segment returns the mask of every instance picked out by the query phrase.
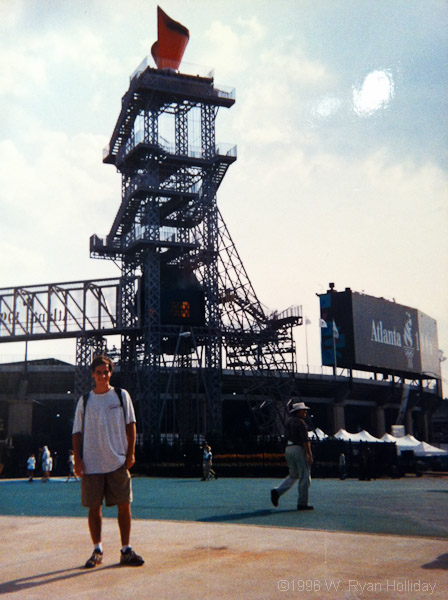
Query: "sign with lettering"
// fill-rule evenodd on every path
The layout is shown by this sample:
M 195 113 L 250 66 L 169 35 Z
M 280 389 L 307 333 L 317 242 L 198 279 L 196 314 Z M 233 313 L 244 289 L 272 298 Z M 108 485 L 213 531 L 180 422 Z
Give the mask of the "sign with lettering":
M 354 292 L 348 288 L 343 292 L 331 291 L 320 296 L 322 329 L 322 361 L 324 365 L 346 368 L 427 376 L 437 378 L 441 377 L 436 321 L 419 310 L 380 298 Z

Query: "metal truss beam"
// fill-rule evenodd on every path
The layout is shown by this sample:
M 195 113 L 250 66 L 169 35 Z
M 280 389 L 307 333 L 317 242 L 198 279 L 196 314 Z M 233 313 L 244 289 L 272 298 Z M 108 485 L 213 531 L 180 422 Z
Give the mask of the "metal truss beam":
M 302 323 L 301 307 L 293 307 L 281 314 L 269 314 L 259 300 L 252 285 L 233 241 L 219 212 L 219 255 L 218 264 L 223 342 L 227 364 L 226 367 L 251 375 L 251 382 L 247 389 L 247 398 L 260 427 L 275 433 L 284 423 L 287 402 L 293 396 L 300 397 L 294 376 L 294 364 L 295 348 L 291 333 L 291 328 Z
M 139 279 L 133 274 L 124 279 L 104 279 L 4 288 L 0 289 L 0 342 L 26 341 L 77 337 L 81 335 L 102 335 L 119 333 L 124 330 L 133 330 L 139 326 L 138 307 L 135 302 L 127 303 L 127 312 L 122 310 L 121 302 L 124 297 L 129 299 L 131 288 L 135 296 Z

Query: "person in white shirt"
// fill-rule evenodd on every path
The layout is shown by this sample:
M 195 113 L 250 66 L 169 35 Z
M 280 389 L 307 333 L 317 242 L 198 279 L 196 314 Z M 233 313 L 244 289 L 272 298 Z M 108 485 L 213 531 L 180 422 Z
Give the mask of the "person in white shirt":
M 33 482 L 33 479 L 36 466 L 36 459 L 34 454 L 31 454 L 27 460 L 27 464 L 28 480 L 29 482 Z
M 134 410 L 131 399 L 127 391 L 112 387 L 109 382 L 113 372 L 113 362 L 108 356 L 99 356 L 92 359 L 91 370 L 95 383 L 94 390 L 79 399 L 75 414 L 72 439 L 75 465 L 75 474 L 81 478 L 81 504 L 89 509 L 88 520 L 90 534 L 94 545 L 93 553 L 84 565 L 88 569 L 102 563 L 103 553 L 101 533 L 102 527 L 102 505 L 104 499 L 107 506 L 118 505 L 118 522 L 122 545 L 120 564 L 132 566 L 140 566 L 145 562 L 130 546 L 132 486 L 129 470 L 135 463 L 136 422 Z
M 202 482 L 211 479 L 217 479 L 216 473 L 212 468 L 212 459 L 213 457 L 210 445 L 205 444 L 203 452 L 203 475 Z
M 43 451 L 41 459 L 42 463 L 42 481 L 47 482 L 50 476 L 50 461 L 51 455 L 47 445 L 43 446 Z
M 73 450 L 69 450 L 69 455 L 67 460 L 69 472 L 66 481 L 67 483 L 72 477 L 77 481 L 79 480 L 74 471 L 74 455 Z

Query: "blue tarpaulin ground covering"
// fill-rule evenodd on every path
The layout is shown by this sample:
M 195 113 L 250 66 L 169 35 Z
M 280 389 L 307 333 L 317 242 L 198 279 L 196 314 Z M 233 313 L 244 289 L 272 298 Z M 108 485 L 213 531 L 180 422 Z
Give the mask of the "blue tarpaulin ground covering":
M 448 538 L 448 478 L 408 477 L 395 480 L 383 479 L 368 481 L 328 479 L 316 479 L 312 481 L 310 502 L 314 505 L 315 511 L 296 512 L 297 490 L 293 488 L 281 498 L 277 509 L 270 503 L 270 489 L 278 484 L 280 480 L 266 479 L 221 478 L 215 481 L 202 482 L 198 479 L 184 479 L 135 477 L 133 481 L 134 499 L 132 510 L 134 519 L 147 519 L 245 524 L 338 531 L 437 537 Z M 22 480 L 0 480 L 0 515 L 86 517 L 86 510 L 80 506 L 80 483 L 74 481 L 66 482 L 62 477 L 43 484 L 38 478 L 32 483 Z M 104 508 L 104 517 L 116 517 L 116 508 Z

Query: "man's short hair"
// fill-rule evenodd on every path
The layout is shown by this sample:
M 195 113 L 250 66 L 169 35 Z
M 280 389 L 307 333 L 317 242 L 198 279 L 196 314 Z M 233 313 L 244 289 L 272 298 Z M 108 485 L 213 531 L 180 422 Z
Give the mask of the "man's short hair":
M 93 373 L 98 366 L 103 365 L 107 365 L 109 368 L 109 370 L 112 374 L 113 370 L 113 361 L 107 356 L 105 355 L 95 356 L 91 364 L 91 372 Z

